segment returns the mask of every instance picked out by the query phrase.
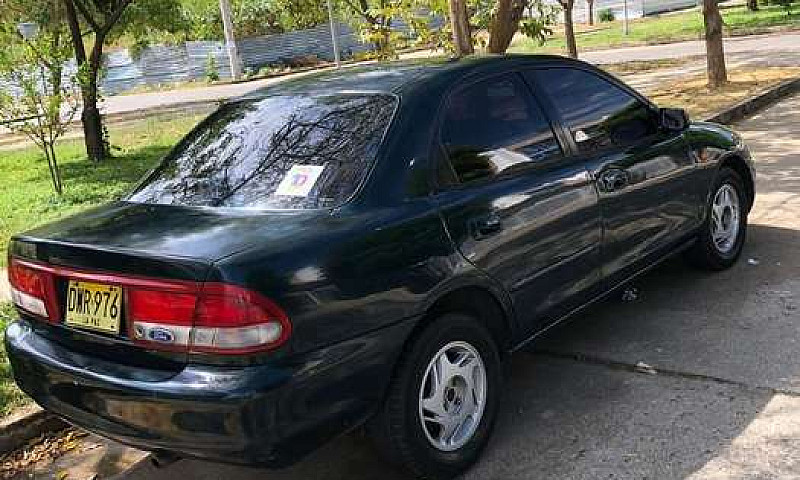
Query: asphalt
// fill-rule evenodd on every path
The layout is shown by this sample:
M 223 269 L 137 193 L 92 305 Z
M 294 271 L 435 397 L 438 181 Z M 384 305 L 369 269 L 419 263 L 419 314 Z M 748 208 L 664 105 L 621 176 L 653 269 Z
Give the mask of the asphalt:
M 800 95 L 780 103 L 737 126 L 757 156 L 759 196 L 751 214 L 749 235 L 741 261 L 725 273 L 696 272 L 676 257 L 636 282 L 637 298 L 632 301 L 611 300 L 597 306 L 515 358 L 511 377 L 504 390 L 504 401 L 495 434 L 480 462 L 463 479 L 745 479 L 800 478 L 800 283 L 800 139 Z M 161 470 L 142 463 L 121 476 L 126 480 L 169 480 L 173 478 L 243 480 L 268 478 L 272 480 L 339 479 L 406 479 L 380 459 L 363 436 L 357 433 L 341 437 L 292 468 L 276 472 L 183 460 Z

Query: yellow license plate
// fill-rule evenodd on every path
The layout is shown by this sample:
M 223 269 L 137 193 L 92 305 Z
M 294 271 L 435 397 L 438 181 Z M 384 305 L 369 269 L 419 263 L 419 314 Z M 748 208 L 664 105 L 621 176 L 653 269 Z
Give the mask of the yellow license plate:
M 119 334 L 122 302 L 122 288 L 117 286 L 70 280 L 68 286 L 66 301 L 66 307 L 65 324 L 76 327 L 83 328 L 114 334 Z

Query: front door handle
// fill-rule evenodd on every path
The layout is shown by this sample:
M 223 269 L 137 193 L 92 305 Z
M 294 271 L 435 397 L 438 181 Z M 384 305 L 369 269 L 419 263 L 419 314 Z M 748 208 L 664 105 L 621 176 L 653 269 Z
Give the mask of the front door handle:
M 625 170 L 617 168 L 611 168 L 602 172 L 599 178 L 600 187 L 605 192 L 613 192 L 621 189 L 628 185 L 629 178 L 627 173 Z
M 477 240 L 481 240 L 496 234 L 502 230 L 502 223 L 500 217 L 495 212 L 487 215 L 475 218 L 470 223 L 470 229 L 473 237 Z

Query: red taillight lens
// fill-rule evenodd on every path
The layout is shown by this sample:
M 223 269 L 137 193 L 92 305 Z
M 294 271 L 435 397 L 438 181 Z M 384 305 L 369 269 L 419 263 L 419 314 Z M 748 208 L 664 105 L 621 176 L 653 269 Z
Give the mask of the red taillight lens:
M 257 293 L 240 287 L 217 283 L 208 283 L 201 286 L 199 291 L 187 292 L 185 284 L 176 283 L 170 291 L 130 288 L 128 295 L 129 318 L 132 325 L 132 336 L 135 341 L 148 344 L 155 348 L 189 350 L 193 352 L 224 354 L 245 354 L 273 349 L 283 344 L 289 336 L 290 324 L 284 312 L 276 304 Z
M 133 321 L 141 321 L 155 323 L 165 322 L 171 325 L 192 326 L 197 297 L 192 293 L 177 293 L 131 288 L 128 292 L 128 303 L 130 310 L 127 317 Z
M 52 277 L 48 272 L 35 269 L 17 260 L 12 259 L 8 270 L 9 282 L 11 286 L 11 294 L 13 303 L 24 310 L 40 317 L 51 319 L 55 317 L 55 311 L 52 306 L 48 308 L 48 303 L 52 303 L 50 297 Z
M 286 341 L 290 333 L 290 324 L 286 315 L 275 303 L 255 292 L 235 286 L 217 283 L 207 283 L 204 287 L 197 304 L 191 350 L 199 352 L 236 354 L 241 353 L 248 353 L 276 348 Z

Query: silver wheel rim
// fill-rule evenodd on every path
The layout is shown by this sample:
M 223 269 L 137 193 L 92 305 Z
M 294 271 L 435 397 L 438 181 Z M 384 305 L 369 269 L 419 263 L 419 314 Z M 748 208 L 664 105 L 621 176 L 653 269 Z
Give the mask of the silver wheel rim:
M 712 240 L 717 251 L 723 254 L 731 253 L 736 244 L 740 227 L 740 205 L 739 196 L 735 188 L 729 184 L 724 184 L 717 191 L 713 200 L 711 212 L 711 234 Z
M 465 342 L 459 341 L 449 343 L 439 350 L 427 366 L 419 393 L 419 415 L 423 430 L 430 444 L 440 451 L 454 451 L 465 445 L 473 436 L 479 425 L 484 412 L 486 397 L 486 370 L 480 355 L 473 346 Z

